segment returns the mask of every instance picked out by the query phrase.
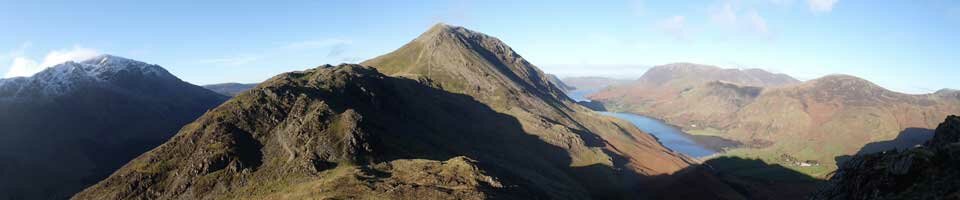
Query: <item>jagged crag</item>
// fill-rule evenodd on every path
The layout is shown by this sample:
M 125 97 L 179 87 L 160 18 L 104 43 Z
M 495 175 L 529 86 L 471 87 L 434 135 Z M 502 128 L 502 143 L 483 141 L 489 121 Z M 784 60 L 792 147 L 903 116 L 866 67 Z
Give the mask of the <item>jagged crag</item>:
M 686 196 L 738 198 L 730 189 L 698 170 L 680 170 L 691 166 L 690 160 L 665 148 L 654 139 L 626 122 L 596 114 L 570 100 L 537 69 L 497 39 L 459 27 L 439 24 L 400 49 L 357 65 L 323 66 L 309 70 L 278 75 L 212 110 L 184 128 L 166 143 L 136 158 L 108 178 L 76 195 L 74 199 L 484 199 L 628 199 L 665 197 L 663 188 L 677 188 L 701 193 L 681 193 Z M 675 187 L 684 182 L 699 182 L 696 187 Z
M 868 199 L 960 199 L 960 153 L 960 117 L 951 115 L 936 128 L 934 137 L 923 146 L 900 151 L 894 150 L 870 154 L 855 156 L 842 164 L 832 177 L 828 186 L 820 190 L 812 199 L 849 199 L 853 200 Z

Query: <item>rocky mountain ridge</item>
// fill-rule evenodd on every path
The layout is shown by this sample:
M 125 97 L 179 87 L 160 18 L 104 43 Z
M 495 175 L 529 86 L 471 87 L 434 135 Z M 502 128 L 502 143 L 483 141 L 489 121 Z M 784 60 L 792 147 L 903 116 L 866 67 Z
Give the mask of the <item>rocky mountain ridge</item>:
M 662 146 L 652 137 L 626 122 L 594 113 L 570 100 L 540 71 L 496 38 L 460 27 L 438 24 L 400 49 L 357 65 L 324 66 L 304 71 L 281 74 L 237 96 L 186 126 L 168 142 L 130 162 L 110 177 L 76 195 L 73 199 L 105 199 L 124 198 L 175 199 L 249 198 L 280 199 L 320 198 L 411 199 L 631 199 L 665 195 L 657 188 L 712 189 L 704 196 L 737 196 L 731 189 L 717 182 L 704 182 L 693 188 L 678 187 L 679 181 L 664 178 L 689 167 L 693 161 Z M 690 179 L 710 178 L 697 173 L 686 173 Z

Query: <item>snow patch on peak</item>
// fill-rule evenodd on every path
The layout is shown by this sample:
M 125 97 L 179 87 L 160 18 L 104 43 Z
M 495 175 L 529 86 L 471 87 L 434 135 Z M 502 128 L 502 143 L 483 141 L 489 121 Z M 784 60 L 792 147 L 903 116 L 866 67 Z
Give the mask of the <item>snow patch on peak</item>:
M 170 74 L 160 66 L 117 56 L 107 54 L 103 54 L 80 62 L 82 64 L 95 66 L 91 72 L 98 77 L 105 78 L 104 75 L 114 74 L 124 70 L 135 70 L 146 75 L 163 76 L 170 76 Z
M 8 89 L 0 92 L 11 91 L 15 91 L 14 96 L 18 96 L 22 93 L 26 93 L 39 92 L 39 94 L 50 95 L 62 94 L 75 88 L 79 85 L 86 84 L 108 83 L 117 76 L 123 74 L 135 74 L 139 73 L 145 77 L 166 78 L 176 78 L 160 66 L 112 55 L 104 54 L 79 62 L 69 61 L 46 69 L 28 78 L 26 78 L 19 84 L 9 84 L 5 81 L 0 82 L 0 87 L 5 87 Z M 14 90 L 10 87 L 18 87 Z

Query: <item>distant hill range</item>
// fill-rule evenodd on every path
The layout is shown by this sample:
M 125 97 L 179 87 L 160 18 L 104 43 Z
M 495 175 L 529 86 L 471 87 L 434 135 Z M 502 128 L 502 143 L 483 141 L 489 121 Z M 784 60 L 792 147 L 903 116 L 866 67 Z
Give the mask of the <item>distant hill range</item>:
M 80 62 L 68 62 L 51 67 L 30 77 L 0 79 L 0 162 L 0 199 L 64 199 L 104 178 L 128 161 L 165 141 L 184 125 L 227 99 L 227 97 L 180 80 L 159 66 L 110 55 L 103 55 Z
M 665 148 L 652 137 L 624 121 L 594 113 L 568 99 L 550 78 L 496 38 L 460 27 L 438 24 L 399 49 L 356 65 L 326 66 L 278 75 L 239 95 L 187 125 L 169 141 L 133 160 L 108 178 L 76 195 L 73 199 L 307 199 L 635 199 L 679 195 L 706 198 L 739 197 L 736 191 L 707 174 L 691 169 L 692 160 Z
M 228 96 L 235 96 L 238 94 L 255 87 L 258 83 L 251 83 L 247 84 L 239 83 L 222 83 L 218 84 L 203 85 L 202 87 L 220 94 Z
M 614 86 L 624 84 L 631 82 L 631 80 L 625 79 L 619 79 L 604 77 L 594 77 L 587 76 L 583 77 L 569 77 L 562 79 L 562 82 L 578 90 L 597 90 L 605 88 L 610 86 Z
M 727 69 L 691 64 L 672 64 L 654 68 L 633 83 L 612 87 L 594 94 L 588 98 L 604 103 L 607 109 L 637 113 L 659 118 L 695 134 L 715 135 L 747 143 L 751 148 L 732 151 L 732 155 L 759 157 L 768 162 L 779 162 L 812 175 L 823 176 L 835 169 L 836 156 L 866 153 L 892 148 L 905 148 L 919 143 L 932 136 L 931 128 L 935 127 L 939 119 L 947 115 L 960 113 L 960 93 L 952 90 L 942 90 L 934 94 L 911 95 L 890 91 L 863 79 L 846 75 L 832 75 L 800 83 L 786 75 L 770 73 L 754 69 L 745 70 Z M 813 161 L 818 166 L 806 167 L 795 166 L 800 162 L 783 162 L 782 157 Z M 914 142 L 892 142 L 862 150 L 869 143 L 894 139 Z

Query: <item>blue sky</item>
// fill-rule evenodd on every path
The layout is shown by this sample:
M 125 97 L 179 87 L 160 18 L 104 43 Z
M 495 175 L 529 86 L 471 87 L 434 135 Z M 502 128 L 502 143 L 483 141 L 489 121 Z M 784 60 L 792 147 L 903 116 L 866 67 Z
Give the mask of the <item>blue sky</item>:
M 0 0 L 0 73 L 5 76 L 27 75 L 49 65 L 102 53 L 107 53 L 161 65 L 182 79 L 197 84 L 228 82 L 258 82 L 282 72 L 304 69 L 328 63 L 358 62 L 396 49 L 439 21 L 463 26 L 498 37 L 544 71 L 562 76 L 595 75 L 627 78 L 639 76 L 650 66 L 676 62 L 690 62 L 715 65 L 727 68 L 760 68 L 791 75 L 804 80 L 837 73 L 859 76 L 896 91 L 915 93 L 929 92 L 942 88 L 960 88 L 954 74 L 959 71 L 960 0 L 745 0 L 657 1 L 647 0 L 599 1 L 556 0 L 552 1 L 319 1 L 191 1 L 179 0 L 157 1 Z

